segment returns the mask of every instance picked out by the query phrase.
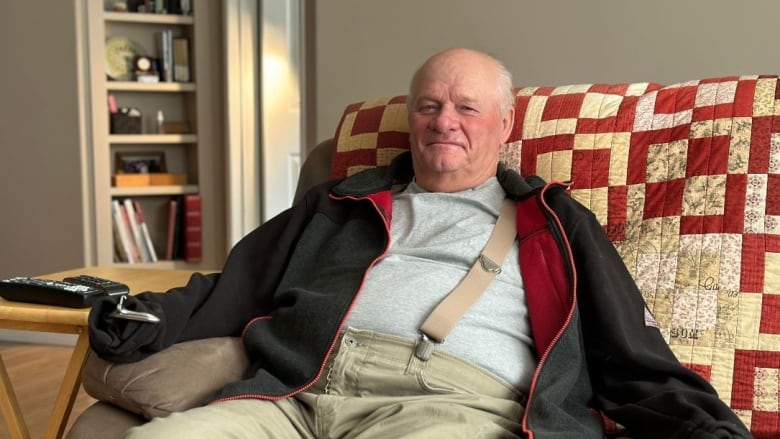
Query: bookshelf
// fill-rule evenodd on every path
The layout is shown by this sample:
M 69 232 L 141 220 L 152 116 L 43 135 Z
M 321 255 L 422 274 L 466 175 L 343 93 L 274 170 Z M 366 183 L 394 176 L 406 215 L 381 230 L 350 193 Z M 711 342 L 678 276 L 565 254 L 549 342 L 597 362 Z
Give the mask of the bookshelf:
M 211 269 L 220 268 L 227 252 L 225 239 L 224 160 L 224 117 L 220 68 L 222 56 L 221 37 L 221 2 L 210 0 L 193 0 L 191 15 L 183 15 L 109 11 L 112 2 L 90 0 L 87 4 L 88 54 L 91 137 L 88 166 L 92 171 L 92 191 L 94 214 L 94 252 L 97 265 L 128 265 L 117 256 L 112 202 L 133 199 L 141 208 L 159 261 L 136 263 L 132 265 L 158 268 Z M 167 30 L 176 38 L 186 38 L 189 45 L 189 81 L 138 82 L 134 77 L 131 60 L 125 75 L 118 75 L 115 68 L 109 68 L 109 59 L 117 59 L 117 54 L 109 50 L 112 41 L 122 38 L 131 42 L 134 53 L 155 59 L 161 57 L 160 34 Z M 202 255 L 199 261 L 188 261 L 183 258 L 165 260 L 169 229 L 169 205 L 171 199 L 196 194 L 200 196 L 201 239 Z M 164 173 L 182 176 L 182 184 L 127 186 L 117 182 L 114 177 L 122 168 L 120 156 L 164 155 Z M 140 131 L 112 128 L 109 96 L 113 96 L 116 107 L 132 109 L 140 114 Z M 165 121 L 179 124 L 174 133 L 159 132 L 157 120 L 159 110 L 164 116 Z

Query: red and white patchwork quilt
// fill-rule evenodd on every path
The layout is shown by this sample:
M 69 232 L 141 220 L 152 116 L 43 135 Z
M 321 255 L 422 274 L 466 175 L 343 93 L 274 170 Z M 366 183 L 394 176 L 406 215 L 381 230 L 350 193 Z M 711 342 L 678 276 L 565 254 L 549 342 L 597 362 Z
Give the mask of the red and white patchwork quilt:
M 655 83 L 570 85 L 555 87 L 524 87 L 517 89 L 515 127 L 501 154 L 503 162 L 525 175 L 536 174 L 548 180 L 571 181 L 571 195 L 595 213 L 632 273 L 666 339 L 681 362 L 710 381 L 727 404 L 745 421 L 757 439 L 780 437 L 780 93 L 777 76 L 744 76 L 704 79 L 665 86 Z M 395 156 L 409 147 L 404 95 L 353 104 L 345 110 L 336 133 L 332 172 L 335 177 L 348 175 L 368 167 L 387 165 Z

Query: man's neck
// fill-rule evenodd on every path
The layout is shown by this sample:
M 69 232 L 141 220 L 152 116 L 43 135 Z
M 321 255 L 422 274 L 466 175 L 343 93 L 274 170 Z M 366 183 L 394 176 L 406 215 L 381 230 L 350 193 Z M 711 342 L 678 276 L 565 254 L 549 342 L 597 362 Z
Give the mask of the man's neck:
M 450 174 L 442 176 L 438 175 L 431 177 L 416 175 L 415 180 L 418 185 L 429 192 L 444 192 L 448 193 L 461 191 L 475 188 L 481 185 L 496 174 L 491 174 L 464 177 L 462 174 Z

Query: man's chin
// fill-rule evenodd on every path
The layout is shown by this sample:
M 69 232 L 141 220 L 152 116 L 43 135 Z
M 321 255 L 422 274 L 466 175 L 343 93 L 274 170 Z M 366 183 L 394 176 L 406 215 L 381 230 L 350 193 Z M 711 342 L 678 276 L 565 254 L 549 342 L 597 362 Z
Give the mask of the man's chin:
M 419 150 L 413 152 L 413 159 L 416 170 L 421 170 L 425 169 L 426 172 L 437 173 L 449 173 L 460 169 L 468 162 L 468 158 L 463 149 L 459 147 L 453 147 L 451 144 L 446 146 L 427 146 Z
M 442 159 L 438 160 L 432 161 L 425 163 L 425 169 L 431 174 L 437 174 L 443 176 L 450 174 L 459 170 L 463 168 L 463 164 L 461 161 Z

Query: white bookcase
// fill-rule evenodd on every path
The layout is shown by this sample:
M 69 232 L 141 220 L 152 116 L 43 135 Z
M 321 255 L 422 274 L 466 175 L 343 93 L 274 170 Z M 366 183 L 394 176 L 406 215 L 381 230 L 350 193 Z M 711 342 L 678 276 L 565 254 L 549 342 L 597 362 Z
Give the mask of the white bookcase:
M 116 260 L 111 205 L 113 199 L 133 198 L 141 204 L 159 261 L 141 265 L 163 268 L 213 269 L 221 267 L 227 252 L 225 237 L 225 172 L 223 90 L 221 73 L 222 57 L 220 22 L 222 2 L 213 0 L 193 0 L 191 15 L 182 15 L 108 11 L 108 1 L 87 0 L 88 53 L 91 136 L 89 159 L 92 172 L 96 262 L 100 265 L 127 264 Z M 158 39 L 161 31 L 171 29 L 174 36 L 187 37 L 189 45 L 191 82 L 140 83 L 133 80 L 112 80 L 107 74 L 106 41 L 111 38 L 123 37 L 132 40 L 146 56 L 157 59 L 160 55 Z M 173 196 L 198 193 L 201 197 L 201 221 L 202 259 L 197 263 L 165 259 L 168 230 L 168 203 Z M 117 154 L 131 155 L 164 154 L 167 173 L 187 175 L 183 184 L 147 186 L 115 186 L 112 178 L 116 172 Z M 142 115 L 141 134 L 110 134 L 108 95 L 114 96 L 118 107 L 130 107 L 139 110 Z M 157 111 L 162 111 L 167 122 L 185 122 L 190 128 L 183 133 L 166 134 L 158 132 L 156 119 Z

